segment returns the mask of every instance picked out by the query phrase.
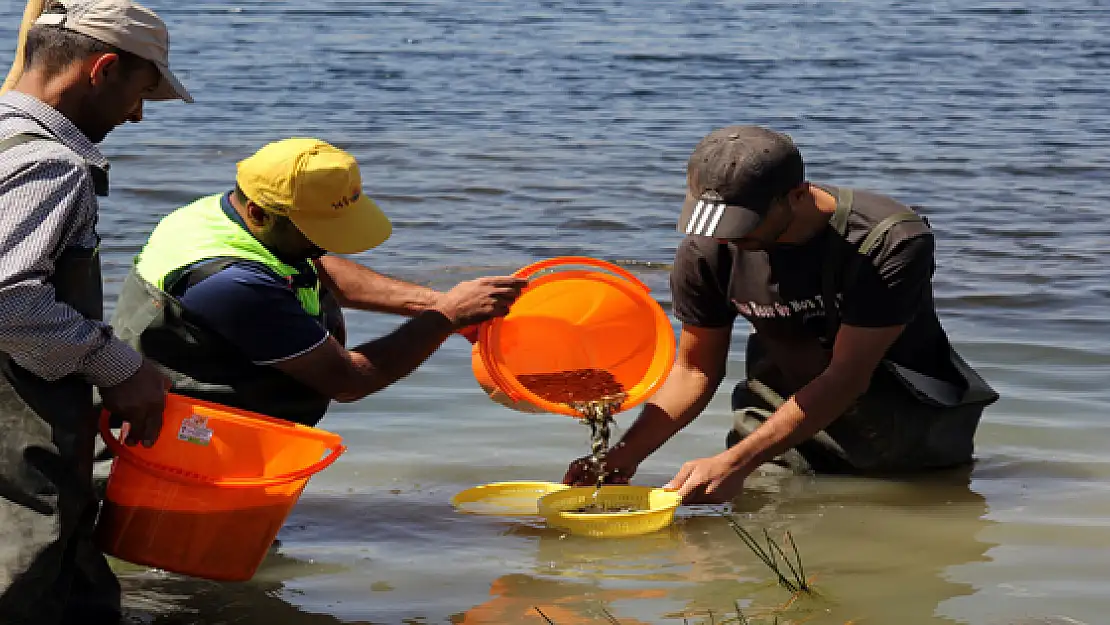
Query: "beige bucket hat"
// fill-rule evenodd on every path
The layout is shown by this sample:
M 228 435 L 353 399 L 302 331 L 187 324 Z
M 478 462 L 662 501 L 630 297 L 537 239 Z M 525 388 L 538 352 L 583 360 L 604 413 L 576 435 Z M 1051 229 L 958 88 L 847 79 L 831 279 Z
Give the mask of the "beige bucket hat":
M 56 26 L 91 37 L 154 63 L 161 73 L 162 79 L 153 94 L 145 99 L 151 100 L 182 100 L 188 103 L 194 102 L 192 97 L 169 68 L 169 34 L 165 22 L 149 9 L 129 0 L 52 0 L 47 6 L 43 14 L 35 21 L 36 25 Z

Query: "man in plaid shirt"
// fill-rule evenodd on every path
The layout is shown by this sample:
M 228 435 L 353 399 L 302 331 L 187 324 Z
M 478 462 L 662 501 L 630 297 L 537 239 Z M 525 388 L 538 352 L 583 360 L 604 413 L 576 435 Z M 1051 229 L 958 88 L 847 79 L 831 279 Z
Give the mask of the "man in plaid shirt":
M 144 100 L 192 100 L 168 67 L 168 34 L 165 24 L 153 12 L 128 0 L 65 0 L 51 3 L 28 32 L 25 48 L 25 70 L 11 92 L 0 97 L 0 428 L 4 433 L 0 440 L 0 622 L 7 624 L 119 623 L 121 590 L 104 557 L 90 541 L 97 508 L 91 480 L 95 415 L 92 386 L 98 387 L 105 406 L 132 426 L 128 443 L 152 445 L 159 434 L 167 381 L 157 368 L 117 338 L 103 321 L 97 225 L 98 196 L 108 195 L 108 162 L 95 146 L 118 124 L 141 121 Z

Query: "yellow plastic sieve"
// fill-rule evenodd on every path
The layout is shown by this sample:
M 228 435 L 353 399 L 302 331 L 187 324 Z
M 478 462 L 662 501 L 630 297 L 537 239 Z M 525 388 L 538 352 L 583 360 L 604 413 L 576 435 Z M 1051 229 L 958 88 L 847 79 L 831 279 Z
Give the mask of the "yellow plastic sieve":
M 539 512 L 550 526 L 578 535 L 594 537 L 623 537 L 641 535 L 664 529 L 672 523 L 680 500 L 676 492 L 646 486 L 608 485 L 602 487 L 594 498 L 596 487 L 579 487 L 567 488 L 544 495 L 538 502 Z M 633 507 L 638 510 L 631 512 L 597 513 L 577 513 L 572 511 L 593 503 L 608 507 Z
M 513 481 L 492 483 L 467 489 L 456 494 L 451 500 L 452 505 L 463 513 L 505 516 L 538 516 L 537 500 L 541 497 L 570 487 L 558 483 L 527 481 Z

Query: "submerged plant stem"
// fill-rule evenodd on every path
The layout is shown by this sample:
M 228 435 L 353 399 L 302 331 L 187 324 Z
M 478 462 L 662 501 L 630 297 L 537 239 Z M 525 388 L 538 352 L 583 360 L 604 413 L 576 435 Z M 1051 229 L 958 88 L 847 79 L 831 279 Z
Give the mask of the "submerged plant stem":
M 749 622 L 747 618 L 744 614 L 737 599 L 734 603 L 736 610 L 737 616 L 737 620 L 739 625 L 749 625 Z
M 730 515 L 723 511 L 719 511 L 737 535 L 752 552 L 776 575 L 778 583 L 792 593 L 811 592 L 810 586 L 804 575 L 804 568 L 799 550 L 790 532 L 786 531 L 786 538 L 790 543 L 794 556 L 794 562 L 788 557 L 784 549 L 770 537 L 769 532 L 764 528 L 765 547 L 757 540 Z M 779 562 L 779 555 L 789 574 L 788 578 Z
M 620 625 L 618 620 L 604 607 L 600 607 L 601 611 L 604 616 L 609 620 L 609 622 L 615 625 Z
M 556 625 L 547 615 L 542 612 L 538 606 L 533 606 L 533 609 L 550 625 Z

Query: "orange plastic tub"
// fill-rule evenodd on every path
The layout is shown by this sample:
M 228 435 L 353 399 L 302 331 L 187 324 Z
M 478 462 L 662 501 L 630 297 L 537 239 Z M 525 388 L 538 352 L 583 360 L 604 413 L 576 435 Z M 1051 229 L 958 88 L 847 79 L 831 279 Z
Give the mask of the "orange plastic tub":
M 329 432 L 174 394 L 168 395 L 161 436 L 152 448 L 124 446 L 109 430 L 109 414 L 101 414 L 100 431 L 108 447 L 115 455 L 96 532 L 97 543 L 106 553 L 126 561 L 191 576 L 221 581 L 244 581 L 252 578 L 311 476 L 329 466 L 345 451 L 340 437 Z
M 599 369 L 610 372 L 621 384 L 628 395 L 616 411 L 627 410 L 647 400 L 665 380 L 673 364 L 676 347 L 675 333 L 665 312 L 650 294 L 649 288 L 629 272 L 614 264 L 587 257 L 560 257 L 534 263 L 515 272 L 515 276 L 532 279 L 507 316 L 487 322 L 478 327 L 472 352 L 472 369 L 477 382 L 497 402 L 523 412 L 547 412 L 580 417 L 580 413 L 564 404 L 546 400 L 522 386 L 517 376 L 583 369 Z M 559 269 L 538 277 L 532 277 L 548 269 Z

